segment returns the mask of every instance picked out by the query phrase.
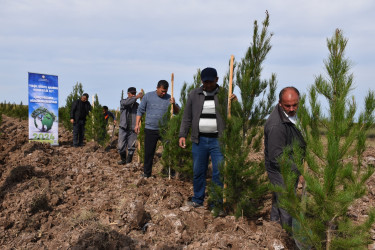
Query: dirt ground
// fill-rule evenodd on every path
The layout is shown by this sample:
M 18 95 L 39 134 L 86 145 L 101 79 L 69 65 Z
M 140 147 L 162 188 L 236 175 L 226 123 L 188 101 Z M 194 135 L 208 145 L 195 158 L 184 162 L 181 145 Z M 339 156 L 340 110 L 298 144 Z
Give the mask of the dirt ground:
M 153 177 L 147 179 L 141 178 L 142 166 L 136 162 L 137 156 L 133 159 L 133 163 L 121 166 L 117 164 L 119 157 L 115 147 L 104 149 L 92 141 L 79 148 L 72 147 L 72 135 L 60 126 L 59 146 L 53 147 L 47 144 L 28 142 L 28 122 L 4 116 L 0 131 L 0 249 L 224 249 L 294 249 L 294 244 L 277 223 L 269 222 L 270 195 L 266 201 L 264 209 L 258 217 L 251 220 L 242 218 L 236 219 L 232 216 L 214 218 L 207 208 L 190 208 L 184 204 L 192 194 L 192 183 L 172 178 L 171 180 L 158 174 L 160 167 L 159 159 L 160 151 L 156 155 L 154 163 Z M 368 194 L 354 205 L 350 212 L 354 218 L 365 218 L 369 207 L 373 207 L 375 203 L 375 176 L 368 183 L 370 190 Z M 365 155 L 365 161 L 375 163 L 375 149 L 370 146 Z

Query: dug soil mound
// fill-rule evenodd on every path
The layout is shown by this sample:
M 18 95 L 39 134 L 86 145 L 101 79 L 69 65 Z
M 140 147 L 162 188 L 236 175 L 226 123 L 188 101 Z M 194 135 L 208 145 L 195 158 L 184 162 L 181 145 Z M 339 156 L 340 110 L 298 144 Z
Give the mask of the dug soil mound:
M 294 245 L 285 231 L 276 223 L 269 221 L 270 195 L 265 202 L 265 207 L 260 215 L 252 219 L 241 218 L 236 220 L 233 216 L 214 217 L 206 207 L 196 208 L 189 207 L 184 204 L 192 194 L 192 183 L 173 178 L 169 179 L 160 175 L 159 154 L 156 154 L 153 171 L 154 176 L 147 179 L 141 177 L 142 165 L 136 163 L 137 155 L 131 164 L 118 166 L 119 157 L 115 147 L 103 148 L 92 141 L 81 148 L 71 147 L 72 135 L 62 127 L 59 128 L 59 147 L 35 142 L 29 143 L 27 122 L 3 116 L 0 132 L 0 249 L 231 249 L 293 249 Z M 368 182 L 371 191 L 352 208 L 351 212 L 354 218 L 365 218 L 369 206 L 375 206 L 375 177 Z M 375 150 L 371 147 L 366 153 L 367 161 L 375 160 Z

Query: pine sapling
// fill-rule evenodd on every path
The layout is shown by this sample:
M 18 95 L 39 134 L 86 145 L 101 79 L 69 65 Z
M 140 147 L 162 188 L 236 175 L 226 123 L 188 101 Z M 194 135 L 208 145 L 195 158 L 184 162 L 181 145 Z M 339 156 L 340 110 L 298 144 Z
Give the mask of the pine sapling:
M 353 86 L 353 75 L 349 73 L 350 67 L 350 62 L 345 56 L 347 41 L 340 30 L 336 30 L 332 38 L 327 40 L 329 56 L 325 62 L 326 78 L 321 75 L 316 78 L 308 93 L 309 107 L 306 102 L 306 95 L 301 99 L 298 113 L 300 129 L 304 135 L 307 146 L 305 156 L 297 146 L 285 150 L 293 153 L 292 160 L 285 151 L 280 160 L 283 175 L 286 186 L 277 190 L 282 193 L 280 204 L 294 217 L 293 228 L 293 236 L 300 245 L 305 248 L 312 247 L 316 249 L 367 249 L 367 244 L 371 241 L 369 231 L 375 219 L 375 208 L 368 208 L 368 217 L 360 222 L 351 216 L 350 207 L 358 199 L 364 196 L 367 190 L 366 182 L 373 173 L 374 167 L 363 162 L 363 154 L 366 148 L 366 136 L 369 130 L 374 123 L 375 95 L 373 91 L 369 91 L 365 99 L 365 107 L 356 120 L 357 107 L 354 97 L 350 96 Z M 305 180 L 306 186 L 302 196 L 294 191 L 293 187 L 296 176 L 289 170 L 291 161 L 295 163 Z M 322 111 L 322 107 L 319 101 L 319 97 L 328 103 L 326 116 Z M 326 132 L 325 137 L 321 135 L 322 128 Z
M 253 38 L 244 58 L 235 66 L 236 78 L 235 84 L 240 94 L 240 100 L 232 102 L 231 118 L 226 120 L 226 127 L 221 140 L 222 152 L 225 158 L 225 167 L 221 167 L 221 174 L 226 187 L 220 194 L 225 198 L 224 208 L 227 212 L 232 213 L 237 217 L 244 215 L 248 217 L 254 216 L 261 206 L 261 202 L 268 189 L 267 177 L 264 173 L 264 160 L 260 160 L 252 159 L 248 154 L 260 152 L 263 135 L 262 126 L 266 117 L 270 112 L 275 100 L 276 80 L 275 74 L 272 74 L 271 78 L 267 80 L 261 80 L 262 65 L 267 55 L 271 48 L 270 41 L 272 34 L 268 33 L 269 19 L 268 11 L 261 30 L 260 31 L 257 21 L 254 21 Z M 222 91 L 219 96 L 220 100 L 223 104 L 220 110 L 222 117 L 227 117 L 227 109 L 226 105 L 227 91 Z M 219 192 L 218 187 L 212 187 L 210 194 L 210 201 L 214 203 L 218 200 Z M 223 88 L 227 90 L 229 75 L 224 78 Z M 216 205 L 220 206 L 220 202 Z

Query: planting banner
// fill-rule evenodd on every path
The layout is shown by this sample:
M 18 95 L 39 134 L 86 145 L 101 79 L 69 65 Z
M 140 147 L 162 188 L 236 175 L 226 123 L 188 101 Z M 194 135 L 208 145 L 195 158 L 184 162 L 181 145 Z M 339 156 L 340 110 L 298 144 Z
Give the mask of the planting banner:
M 28 72 L 28 86 L 29 96 L 28 100 L 29 114 L 29 141 L 37 141 L 49 143 L 52 145 L 58 145 L 58 76 L 44 74 L 32 73 Z

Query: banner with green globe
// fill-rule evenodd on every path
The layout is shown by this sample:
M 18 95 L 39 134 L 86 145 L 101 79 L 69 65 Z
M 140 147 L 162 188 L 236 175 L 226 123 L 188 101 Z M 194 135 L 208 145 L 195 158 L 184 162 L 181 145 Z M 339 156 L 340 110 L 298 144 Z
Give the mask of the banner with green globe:
M 28 72 L 29 104 L 29 141 L 38 141 L 48 143 L 52 145 L 58 145 L 58 76 Z

